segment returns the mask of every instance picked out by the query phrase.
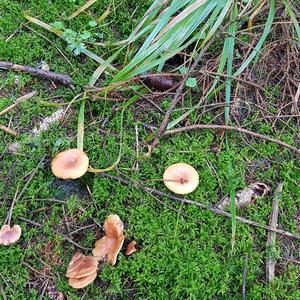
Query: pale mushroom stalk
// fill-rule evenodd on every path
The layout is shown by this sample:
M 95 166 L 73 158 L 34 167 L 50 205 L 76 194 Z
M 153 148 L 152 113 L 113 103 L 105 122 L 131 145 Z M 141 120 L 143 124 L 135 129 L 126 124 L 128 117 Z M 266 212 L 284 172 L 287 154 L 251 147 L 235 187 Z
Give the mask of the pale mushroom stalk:
M 9 245 L 14 243 L 18 241 L 21 235 L 21 228 L 19 225 L 15 225 L 11 228 L 10 226 L 13 210 L 14 205 L 17 199 L 18 189 L 19 191 L 19 185 L 18 185 L 10 208 L 5 221 L 6 224 L 3 225 L 0 230 L 0 245 L 8 246 Z

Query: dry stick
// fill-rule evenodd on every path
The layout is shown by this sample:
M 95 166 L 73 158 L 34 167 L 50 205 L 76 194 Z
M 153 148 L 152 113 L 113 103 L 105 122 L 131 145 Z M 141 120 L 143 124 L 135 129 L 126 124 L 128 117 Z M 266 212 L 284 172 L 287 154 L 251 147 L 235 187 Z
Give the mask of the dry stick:
M 61 236 L 67 241 L 71 243 L 77 247 L 83 250 L 91 250 L 93 249 L 82 246 L 74 241 L 69 237 L 58 231 L 56 231 L 52 229 L 52 231 Z M 34 226 L 41 227 L 43 227 L 43 225 L 41 224 L 30 220 L 22 217 L 18 217 L 18 219 L 30 224 Z
M 74 89 L 74 86 L 72 84 L 72 80 L 70 76 L 68 75 L 54 72 L 42 70 L 42 69 L 32 67 L 24 65 L 15 64 L 11 62 L 1 61 L 0 62 L 0 68 L 9 70 L 26 72 L 35 75 L 40 76 L 44 78 L 59 82 L 71 88 L 72 89 Z
M 185 198 L 181 198 L 176 196 L 170 195 L 155 189 L 147 187 L 139 183 L 132 181 L 126 180 L 120 177 L 115 176 L 105 173 L 97 173 L 102 176 L 117 181 L 126 185 L 130 185 L 136 188 L 141 189 L 151 194 L 155 194 L 160 196 L 169 198 L 171 200 L 180 202 L 186 204 L 191 204 L 210 211 L 216 214 L 224 216 L 231 219 L 231 214 L 225 211 L 205 205 L 197 201 L 189 200 Z M 237 216 L 236 220 L 242 223 L 250 225 L 270 231 L 278 233 L 295 239 L 300 240 L 300 236 L 286 231 L 278 228 L 273 228 L 270 226 L 252 221 L 243 217 Z
M 274 201 L 273 199 L 272 213 L 270 223 L 270 227 L 275 228 L 277 228 L 279 209 L 279 202 L 281 198 L 282 195 L 283 183 L 280 183 L 277 188 L 275 192 Z M 272 282 L 275 276 L 275 269 L 276 261 L 275 259 L 271 257 L 267 257 L 266 264 L 266 278 L 268 283 Z M 269 248 L 275 245 L 276 237 L 276 233 L 274 232 L 268 232 L 267 243 L 267 248 Z
M 5 132 L 10 134 L 14 136 L 16 136 L 19 134 L 17 132 L 5 126 L 1 125 L 0 126 L 0 130 L 6 131 Z
M 246 283 L 247 279 L 248 265 L 248 256 L 246 256 L 244 262 L 243 280 L 242 289 L 242 294 L 243 300 L 246 300 Z
M 43 156 L 39 162 L 36 168 L 34 169 L 29 178 L 25 184 L 23 188 L 19 194 L 16 198 L 15 202 L 16 201 L 18 201 L 21 197 L 27 188 L 30 183 L 37 172 L 42 163 L 43 163 L 45 156 Z
M 205 129 L 218 130 L 220 129 L 231 130 L 243 133 L 262 139 L 272 142 L 289 149 L 299 154 L 300 154 L 300 149 L 291 145 L 287 144 L 284 142 L 255 132 L 239 127 L 230 126 L 224 125 L 212 125 L 196 124 L 198 125 L 193 125 L 179 128 L 166 131 L 164 135 L 170 135 L 187 131 L 199 129 Z
M 16 100 L 13 104 L 5 108 L 5 109 L 0 112 L 0 116 L 6 113 L 15 107 L 20 103 L 31 98 L 36 95 L 36 93 L 38 92 L 34 91 L 32 92 L 31 92 L 22 96 L 17 99 Z
M 163 136 L 165 132 L 171 115 L 174 109 L 181 97 L 180 96 L 185 86 L 185 84 L 191 72 L 193 72 L 199 62 L 210 46 L 214 40 L 215 39 L 211 39 L 201 51 L 189 70 L 182 80 L 182 81 L 176 92 L 176 93 L 167 111 L 162 122 L 154 139 L 150 147 L 150 151 L 157 146 L 161 137 Z

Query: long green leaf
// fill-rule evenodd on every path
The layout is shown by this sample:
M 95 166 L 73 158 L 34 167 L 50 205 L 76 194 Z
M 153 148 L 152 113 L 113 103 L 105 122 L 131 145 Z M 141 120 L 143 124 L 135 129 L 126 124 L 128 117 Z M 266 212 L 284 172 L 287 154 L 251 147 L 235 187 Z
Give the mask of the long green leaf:
M 294 13 L 295 8 L 293 8 L 291 3 L 290 2 L 285 0 L 284 3 L 294 25 L 295 30 L 297 34 L 299 46 L 300 46 L 300 30 L 299 23 L 296 17 L 295 12 Z M 299 13 L 298 11 L 298 15 L 299 17 Z
M 77 148 L 81 150 L 83 150 L 84 138 L 84 120 L 85 104 L 85 100 L 82 100 L 78 117 L 78 122 L 77 139 Z
M 267 37 L 271 29 L 274 17 L 275 11 L 275 0 L 270 0 L 270 7 L 268 16 L 264 29 L 263 33 L 258 42 L 248 57 L 239 68 L 232 76 L 233 78 L 238 77 L 259 53 L 259 52 Z M 170 129 L 172 128 L 184 119 L 194 111 L 202 104 L 200 102 L 186 112 L 181 116 L 175 119 L 170 122 L 169 123 L 167 128 Z M 211 99 L 214 95 L 214 94 L 219 92 L 225 87 L 225 83 L 223 84 L 222 84 L 217 88 L 213 91 L 210 90 L 205 97 L 205 99 Z
M 225 110 L 225 124 L 228 125 L 229 121 L 230 102 L 231 98 L 232 73 L 234 54 L 235 34 L 237 29 L 237 25 L 236 18 L 238 13 L 237 9 L 237 5 L 235 5 L 234 8 L 231 13 L 231 17 L 230 19 L 231 23 L 228 29 L 229 35 L 226 39 L 225 44 L 226 42 L 227 48 L 226 50 L 227 54 L 227 77 L 225 82 L 226 86 L 225 91 L 225 103 L 226 101 Z

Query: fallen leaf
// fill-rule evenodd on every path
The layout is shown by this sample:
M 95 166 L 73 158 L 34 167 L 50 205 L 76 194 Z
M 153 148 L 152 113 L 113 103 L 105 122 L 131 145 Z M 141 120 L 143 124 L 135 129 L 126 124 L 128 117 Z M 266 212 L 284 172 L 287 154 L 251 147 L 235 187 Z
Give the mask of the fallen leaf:
M 270 188 L 265 184 L 260 182 L 256 182 L 251 184 L 246 188 L 242 190 L 236 192 L 236 200 L 235 200 L 237 208 L 241 208 L 246 206 L 252 204 L 255 199 L 256 198 L 260 196 L 262 197 L 268 194 L 270 190 Z M 218 209 L 225 209 L 226 207 L 230 206 L 230 197 L 225 197 L 217 206 Z
M 118 254 L 122 247 L 124 240 L 124 236 L 123 232 L 124 226 L 118 215 L 111 215 L 106 218 L 104 225 L 105 236 L 99 240 L 95 242 L 95 247 L 92 252 L 95 257 L 100 261 L 104 261 L 113 266 L 116 262 Z

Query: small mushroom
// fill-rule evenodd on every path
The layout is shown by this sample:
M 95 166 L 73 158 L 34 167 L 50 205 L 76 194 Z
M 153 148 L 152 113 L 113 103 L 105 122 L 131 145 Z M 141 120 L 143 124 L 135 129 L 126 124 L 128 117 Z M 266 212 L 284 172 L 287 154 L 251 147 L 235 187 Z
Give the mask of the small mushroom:
M 58 153 L 53 159 L 51 163 L 51 167 L 53 174 L 57 177 L 64 179 L 75 179 L 80 177 L 84 175 L 87 171 L 89 164 L 89 159 L 83 151 L 79 149 L 71 149 Z
M 130 242 L 127 247 L 125 254 L 127 256 L 129 256 L 138 250 L 136 248 L 137 242 L 134 240 Z
M 163 177 L 163 181 L 167 188 L 177 194 L 187 194 L 193 192 L 199 184 L 199 176 L 197 171 L 191 166 L 185 163 L 177 163 L 168 167 L 165 171 Z
M 114 265 L 116 262 L 118 254 L 122 247 L 124 240 L 124 236 L 123 232 L 124 226 L 118 215 L 111 215 L 106 218 L 104 224 L 105 236 L 103 237 L 95 243 L 95 247 L 92 252 L 95 257 L 100 261 L 106 261 L 110 265 Z
M 98 262 L 96 258 L 92 256 L 85 256 L 79 253 L 80 257 L 78 259 L 78 254 L 76 253 L 73 257 L 70 263 L 66 273 L 66 277 L 73 278 L 81 278 L 87 276 L 96 271 L 98 266 Z
M 94 272 L 87 276 L 80 278 L 69 278 L 69 285 L 72 287 L 76 289 L 80 289 L 85 287 L 95 280 L 95 279 L 97 276 L 97 272 Z
M 91 256 L 86 256 L 78 252 L 73 255 L 73 256 L 70 262 L 65 276 L 69 278 L 69 285 L 72 287 L 77 289 L 82 288 L 86 286 L 91 283 L 95 279 L 97 275 L 98 261 L 95 257 Z
M 3 225 L 0 231 L 0 244 L 6 246 L 14 243 L 19 240 L 19 239 L 21 235 L 21 227 L 18 225 L 14 225 L 12 228 L 8 225 Z

